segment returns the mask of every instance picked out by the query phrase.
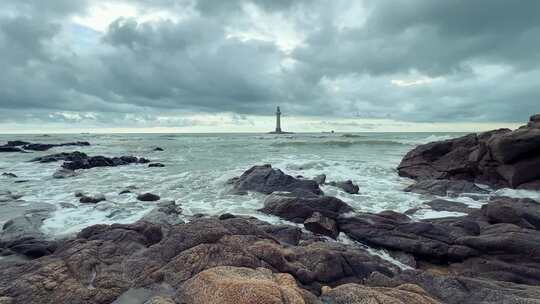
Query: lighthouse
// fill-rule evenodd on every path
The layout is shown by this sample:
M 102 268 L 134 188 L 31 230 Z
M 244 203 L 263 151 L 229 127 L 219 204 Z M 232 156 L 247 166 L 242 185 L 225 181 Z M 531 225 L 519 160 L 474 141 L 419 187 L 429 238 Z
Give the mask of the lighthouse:
M 282 133 L 281 126 L 281 113 L 280 108 L 281 107 L 277 106 L 276 117 L 276 126 L 275 133 Z
M 282 131 L 281 124 L 281 113 L 280 108 L 278 105 L 275 113 L 276 117 L 276 126 L 275 131 L 269 132 L 271 134 L 293 134 L 290 132 L 286 132 Z

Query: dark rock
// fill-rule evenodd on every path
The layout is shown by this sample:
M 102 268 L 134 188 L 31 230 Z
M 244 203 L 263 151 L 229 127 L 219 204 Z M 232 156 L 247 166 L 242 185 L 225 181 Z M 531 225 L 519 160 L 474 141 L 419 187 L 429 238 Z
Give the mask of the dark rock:
M 3 152 L 9 153 L 10 152 L 24 152 L 23 150 L 17 147 L 9 146 L 0 146 L 0 153 Z
M 317 195 L 323 194 L 321 190 L 316 182 L 311 180 L 298 179 L 284 173 L 278 169 L 274 169 L 269 165 L 263 165 L 261 166 L 255 166 L 246 171 L 238 178 L 231 181 L 234 193 L 245 193 L 245 191 L 253 191 L 268 194 L 279 191 L 301 193 L 309 193 Z
M 424 204 L 427 205 L 433 209 L 431 210 L 438 211 L 458 212 L 465 213 L 469 213 L 478 209 L 471 208 L 466 204 L 460 202 L 448 201 L 449 200 L 436 199 L 426 203 Z
M 157 147 L 152 150 L 154 151 L 164 151 L 164 149 L 160 147 Z
M 34 143 L 30 143 L 23 146 L 23 149 L 26 150 L 41 151 L 45 151 L 50 149 L 54 147 L 71 146 L 90 146 L 90 142 L 83 142 L 79 141 L 77 142 L 72 142 L 56 144 L 50 144 Z
M 161 163 L 151 163 L 147 166 L 150 167 L 165 167 L 165 165 Z
M 354 184 L 351 180 L 346 180 L 348 181 L 336 182 L 330 182 L 329 185 L 340 188 L 346 192 L 352 194 L 358 194 L 359 190 L 359 189 L 358 185 Z
M 336 239 L 339 233 L 336 222 L 332 219 L 324 216 L 318 212 L 314 212 L 311 216 L 304 221 L 304 227 L 308 230 L 314 233 L 328 236 L 334 239 Z
M 327 287 L 323 288 L 323 294 L 321 297 L 322 303 L 343 304 L 370 304 L 381 303 L 404 304 L 442 304 L 439 301 L 431 297 L 427 292 L 417 285 L 409 284 L 404 284 L 393 288 L 385 287 L 369 287 L 357 284 L 344 284 L 332 289 Z
M 14 146 L 14 147 L 26 145 L 31 143 L 29 142 L 19 140 L 15 140 L 13 141 L 8 141 L 6 145 L 7 146 Z
M 486 194 L 490 192 L 481 188 L 475 185 L 474 183 L 462 180 L 447 180 L 428 179 L 424 180 L 421 180 L 403 190 L 407 192 L 412 192 L 420 194 L 426 194 L 442 196 L 455 196 L 463 193 Z
M 226 214 L 223 214 L 218 217 L 220 220 L 224 220 L 232 218 L 235 218 L 235 215 L 228 213 L 224 213 Z
M 506 187 L 517 188 L 524 184 L 527 189 L 540 190 L 540 138 L 540 129 L 536 127 L 537 120 L 531 120 L 530 124 L 514 131 L 506 129 L 495 130 L 478 134 L 470 134 L 464 137 L 421 145 L 409 152 L 402 160 L 398 168 L 399 175 L 416 179 L 437 179 L 462 180 L 486 184 L 497 188 Z M 536 119 L 536 114 L 530 119 Z
M 142 193 L 144 194 L 140 194 L 137 196 L 137 200 L 144 201 L 156 201 L 160 200 L 160 196 L 150 193 Z
M 283 245 L 275 241 L 273 237 L 245 219 L 233 218 L 222 220 L 215 218 L 194 219 L 189 223 L 172 226 L 165 236 L 159 226 L 143 221 L 129 225 L 97 225 L 86 228 L 73 239 L 64 241 L 51 255 L 25 264 L 10 264 L 2 268 L 0 279 L 0 296 L 12 298 L 15 303 L 78 303 L 93 304 L 112 303 L 133 288 L 145 288 L 150 290 L 173 289 L 166 293 L 177 303 L 185 302 L 189 290 L 192 296 L 211 286 L 194 284 L 210 272 L 217 274 L 216 267 L 248 268 L 250 273 L 256 273 L 254 284 L 268 286 L 259 271 L 271 277 L 286 279 L 275 285 L 287 292 L 288 288 L 295 288 L 299 294 L 305 294 L 312 304 L 318 303 L 315 295 L 303 288 L 316 291 L 324 284 L 334 286 L 344 282 L 362 282 L 375 272 L 390 276 L 397 272 L 397 268 L 363 249 L 333 242 L 314 242 L 298 245 Z M 214 279 L 234 283 L 239 276 L 217 275 Z M 211 288 L 209 295 L 221 304 L 223 297 L 212 297 L 218 289 L 232 291 L 237 287 L 226 287 L 225 289 Z M 275 298 L 260 297 L 261 303 L 277 303 L 285 294 Z M 240 280 L 252 280 L 250 275 L 240 276 Z M 188 298 L 205 300 L 201 295 Z M 262 266 L 267 270 L 256 270 Z M 240 282 L 238 286 L 247 286 Z
M 504 197 L 495 197 L 489 204 L 482 206 L 482 211 L 490 223 L 504 223 L 515 224 L 524 228 L 528 228 L 540 230 L 540 203 L 531 199 L 519 199 Z
M 326 176 L 325 174 L 321 174 L 316 176 L 313 178 L 313 182 L 314 181 L 319 185 L 324 185 L 326 180 Z
M 66 161 L 62 165 L 63 168 L 71 170 L 86 169 L 90 169 L 96 167 L 111 167 L 132 164 L 144 164 L 149 162 L 149 160 L 143 158 L 139 158 L 131 156 L 127 156 L 115 157 L 111 158 L 103 156 L 94 156 L 90 157 L 83 153 L 74 155 L 74 154 L 69 155 L 72 158 L 66 158 Z M 51 159 L 58 158 L 58 154 L 51 156 Z
M 323 215 L 330 218 L 335 219 L 341 214 L 353 211 L 352 207 L 339 199 L 327 196 L 303 197 L 299 197 L 289 193 L 277 193 L 269 196 L 265 199 L 264 206 L 260 211 L 264 213 L 276 215 L 284 219 L 299 223 L 303 223 L 307 218 L 311 217 L 314 212 L 318 212 Z
M 102 194 L 101 194 L 94 196 L 90 196 L 84 195 L 80 197 L 79 202 L 85 204 L 96 204 L 102 201 L 105 201 L 106 199 L 104 195 Z
M 2 173 L 2 176 L 14 178 L 17 178 L 17 175 L 13 173 Z
M 60 161 L 81 161 L 88 158 L 88 156 L 84 153 L 77 151 L 73 152 L 65 152 L 54 154 L 38 157 L 31 160 L 29 161 L 34 162 L 39 162 L 44 163 Z

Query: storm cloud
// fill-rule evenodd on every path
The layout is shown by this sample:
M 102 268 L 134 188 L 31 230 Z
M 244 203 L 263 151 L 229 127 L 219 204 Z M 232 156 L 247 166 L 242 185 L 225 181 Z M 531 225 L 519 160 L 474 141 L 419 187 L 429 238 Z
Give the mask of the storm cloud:
M 104 126 L 125 126 L 142 119 L 144 126 L 176 124 L 214 124 L 189 117 L 195 115 L 226 113 L 230 115 L 269 115 L 278 104 L 291 115 L 343 118 L 389 119 L 408 122 L 521 122 L 540 107 L 540 2 L 523 0 L 510 2 L 502 0 L 454 1 L 411 0 L 381 1 L 274 1 L 144 0 L 70 1 L 66 0 L 32 1 L 4 0 L 0 5 L 0 123 L 22 124 L 29 122 L 77 124 L 92 121 Z M 176 120 L 163 119 L 164 115 L 181 117 Z

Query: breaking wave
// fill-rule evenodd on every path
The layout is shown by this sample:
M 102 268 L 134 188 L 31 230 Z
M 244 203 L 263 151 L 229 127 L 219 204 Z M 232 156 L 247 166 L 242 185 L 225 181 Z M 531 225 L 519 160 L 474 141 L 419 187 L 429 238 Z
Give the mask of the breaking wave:
M 397 141 L 389 140 L 329 140 L 327 141 L 283 141 L 272 143 L 271 146 L 278 147 L 288 147 L 317 146 L 325 146 L 344 147 L 348 147 L 358 145 L 369 145 L 398 146 L 408 145 L 410 144 Z

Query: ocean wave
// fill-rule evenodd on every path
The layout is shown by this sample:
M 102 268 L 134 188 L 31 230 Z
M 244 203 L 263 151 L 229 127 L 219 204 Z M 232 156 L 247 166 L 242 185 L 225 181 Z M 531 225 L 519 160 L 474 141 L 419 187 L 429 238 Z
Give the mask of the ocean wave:
M 344 147 L 348 147 L 356 145 L 369 145 L 373 146 L 377 145 L 388 146 L 397 146 L 408 145 L 407 143 L 403 143 L 398 141 L 388 140 L 330 140 L 326 141 L 285 141 L 275 142 L 271 144 L 271 146 L 278 147 L 288 147 L 317 146 L 327 146 Z

